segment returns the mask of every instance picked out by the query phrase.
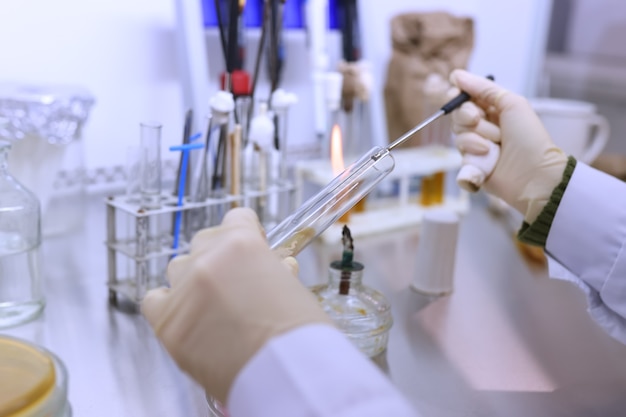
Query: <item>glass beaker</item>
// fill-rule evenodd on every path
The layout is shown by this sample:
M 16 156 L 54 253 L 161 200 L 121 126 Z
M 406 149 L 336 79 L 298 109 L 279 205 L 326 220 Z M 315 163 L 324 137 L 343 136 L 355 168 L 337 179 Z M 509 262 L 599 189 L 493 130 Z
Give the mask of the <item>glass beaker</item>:
M 330 264 L 329 271 L 329 281 L 325 284 L 311 287 L 311 291 L 315 294 L 325 311 L 329 315 L 336 325 L 354 344 L 359 350 L 380 366 L 384 366 L 388 339 L 389 331 L 393 323 L 390 306 L 384 295 L 377 291 L 362 284 L 362 278 L 364 267 L 361 263 L 353 262 L 350 268 L 342 267 L 341 261 L 335 261 Z
M 45 304 L 42 288 L 39 253 L 41 241 L 40 212 L 39 201 L 35 195 L 19 183 L 14 177 L 9 174 L 7 167 L 7 157 L 11 146 L 9 142 L 0 141 L 0 328 L 11 327 L 28 321 L 38 316 L 41 312 Z
M 1 336 L 0 341 L 0 368 L 2 375 L 0 382 L 0 416 L 36 417 L 71 417 L 71 411 L 67 396 L 67 372 L 61 360 L 50 352 L 38 346 L 17 339 Z

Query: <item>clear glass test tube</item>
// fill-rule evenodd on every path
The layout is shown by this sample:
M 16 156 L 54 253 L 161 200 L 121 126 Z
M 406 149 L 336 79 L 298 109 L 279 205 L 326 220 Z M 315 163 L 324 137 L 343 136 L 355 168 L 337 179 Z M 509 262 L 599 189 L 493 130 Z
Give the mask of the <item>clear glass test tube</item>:
M 274 109 L 275 116 L 277 137 L 278 141 L 278 146 L 276 154 L 277 160 L 276 164 L 277 168 L 276 178 L 278 183 L 282 183 L 286 181 L 288 176 L 287 173 L 287 154 L 286 150 L 287 138 L 287 133 L 288 109 L 286 108 Z
M 243 147 L 247 146 L 248 142 L 248 129 L 250 124 L 251 114 L 252 99 L 248 96 L 240 96 L 235 101 L 235 110 L 239 124 L 241 125 L 241 134 Z
M 144 122 L 140 124 L 141 132 L 141 185 L 142 207 L 149 209 L 158 209 L 161 205 L 161 136 L 162 124 L 155 122 Z
M 379 147 L 375 147 L 346 169 L 319 192 L 307 201 L 295 212 L 268 233 L 267 237 L 270 247 L 282 257 L 295 256 L 317 236 L 323 232 L 363 198 L 385 177 L 394 169 L 394 160 L 389 150 Z
M 141 177 L 141 148 L 137 145 L 133 145 L 126 148 L 126 154 L 125 175 L 126 179 L 126 201 L 129 203 L 140 203 Z
M 356 97 L 353 101 L 353 107 L 350 112 L 343 112 L 342 117 L 344 131 L 343 142 L 343 154 L 347 157 L 351 157 L 359 155 L 366 151 L 371 145 L 363 144 L 363 141 L 366 140 L 362 127 L 366 124 L 364 117 L 365 103 Z

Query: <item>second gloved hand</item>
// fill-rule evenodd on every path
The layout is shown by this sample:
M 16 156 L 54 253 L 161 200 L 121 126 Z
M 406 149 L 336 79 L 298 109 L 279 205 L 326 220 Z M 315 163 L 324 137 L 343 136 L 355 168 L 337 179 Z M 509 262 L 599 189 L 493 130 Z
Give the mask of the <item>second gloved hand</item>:
M 472 101 L 463 104 L 457 111 L 453 112 L 453 129 L 457 136 L 457 146 L 464 155 L 467 162 L 478 156 L 487 157 L 494 143 L 500 144 L 500 155 L 495 167 L 488 177 L 485 186 L 487 191 L 501 198 L 523 214 L 527 222 L 532 223 L 547 203 L 553 190 L 560 183 L 567 161 L 567 156 L 554 144 L 545 128 L 527 100 L 502 88 L 488 79 L 460 70 L 455 70 L 450 77 L 451 82 L 472 97 Z
M 142 310 L 159 338 L 179 366 L 204 387 L 207 393 L 224 403 L 234 379 L 242 368 L 269 339 L 296 327 L 316 323 L 332 323 L 313 296 L 293 275 L 294 261 L 287 265 L 271 252 L 255 213 L 248 209 L 234 209 L 227 214 L 220 226 L 201 231 L 193 238 L 189 255 L 182 255 L 171 261 L 167 273 L 171 287 L 150 291 L 142 303 Z

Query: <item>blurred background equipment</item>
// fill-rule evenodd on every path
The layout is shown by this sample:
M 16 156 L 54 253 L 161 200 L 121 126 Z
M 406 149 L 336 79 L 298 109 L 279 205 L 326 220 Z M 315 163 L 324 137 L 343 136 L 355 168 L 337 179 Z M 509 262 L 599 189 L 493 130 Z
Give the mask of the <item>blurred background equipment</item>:
M 43 234 L 48 235 L 67 233 L 81 226 L 83 218 L 85 175 L 84 145 L 81 139 L 82 131 L 94 102 L 93 96 L 82 87 L 67 85 L 40 85 L 13 83 L 0 83 L 0 140 L 10 140 L 13 144 L 10 166 L 13 175 L 40 199 L 43 216 Z M 60 195 L 54 188 L 61 189 Z M 57 185 L 57 180 L 64 184 Z
M 406 13 L 395 16 L 391 22 L 391 35 L 393 50 L 388 66 L 384 91 L 387 122 L 388 140 L 391 142 L 430 114 L 425 98 L 424 84 L 430 75 L 437 74 L 447 81 L 448 76 L 454 68 L 467 68 L 474 45 L 474 20 L 468 17 L 458 17 L 446 12 L 433 12 L 431 13 Z M 423 134 L 414 137 L 403 146 L 416 146 L 424 143 Z

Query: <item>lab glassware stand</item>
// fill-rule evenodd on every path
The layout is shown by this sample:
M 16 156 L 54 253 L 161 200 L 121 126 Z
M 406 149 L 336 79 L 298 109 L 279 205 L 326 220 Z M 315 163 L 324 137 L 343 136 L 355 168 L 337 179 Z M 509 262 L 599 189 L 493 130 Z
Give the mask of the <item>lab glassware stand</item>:
M 239 195 L 225 195 L 219 198 L 209 198 L 201 202 L 192 202 L 185 198 L 180 206 L 176 196 L 163 192 L 160 196 L 160 209 L 146 209 L 141 203 L 141 197 L 124 195 L 106 197 L 106 238 L 109 299 L 109 303 L 115 306 L 119 305 L 120 295 L 137 305 L 149 290 L 167 284 L 165 275 L 167 264 L 172 257 L 188 253 L 191 239 L 195 233 L 204 227 L 189 229 L 186 224 L 190 217 L 202 210 L 208 219 L 205 227 L 219 225 L 223 216 L 230 208 L 239 206 L 254 207 L 259 199 L 275 202 L 271 210 L 265 210 L 263 225 L 269 229 L 295 208 L 295 185 L 290 181 L 280 181 L 267 187 L 266 191 L 257 191 L 249 190 Z M 178 212 L 183 220 L 177 238 L 173 226 Z

